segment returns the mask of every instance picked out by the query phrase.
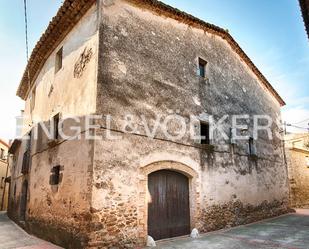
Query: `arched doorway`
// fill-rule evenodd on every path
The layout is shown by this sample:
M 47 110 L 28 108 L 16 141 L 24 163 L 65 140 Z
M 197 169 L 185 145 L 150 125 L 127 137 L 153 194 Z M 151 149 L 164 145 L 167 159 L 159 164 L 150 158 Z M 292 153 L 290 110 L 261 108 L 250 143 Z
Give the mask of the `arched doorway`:
M 25 221 L 26 215 L 27 205 L 27 201 L 28 185 L 28 181 L 26 180 L 23 182 L 22 189 L 20 204 L 20 219 L 21 221 Z
M 186 235 L 190 233 L 190 215 L 189 192 L 189 179 L 184 175 L 175 171 L 169 170 L 159 170 L 148 175 L 148 188 L 150 200 L 148 202 L 148 234 L 156 240 Z

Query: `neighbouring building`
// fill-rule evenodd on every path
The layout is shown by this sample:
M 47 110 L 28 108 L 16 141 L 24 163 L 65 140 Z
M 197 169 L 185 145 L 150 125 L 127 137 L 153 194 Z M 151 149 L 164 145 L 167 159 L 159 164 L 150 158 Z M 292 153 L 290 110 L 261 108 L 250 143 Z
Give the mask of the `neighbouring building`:
M 19 139 L 15 139 L 11 144 L 8 152 L 9 154 L 8 160 L 10 171 L 10 175 L 9 179 L 10 185 L 9 189 L 8 208 L 8 215 L 13 219 L 17 221 L 22 225 L 25 209 L 25 198 L 27 193 L 26 189 L 22 189 L 22 185 L 25 181 L 27 184 L 28 176 L 21 168 L 24 162 L 24 155 L 20 155 L 20 148 L 22 141 Z M 23 160 L 19 160 L 20 157 Z M 22 201 L 23 205 L 20 204 Z M 23 193 L 23 196 L 20 194 Z
M 290 184 L 290 203 L 291 207 L 296 208 L 309 208 L 309 133 L 305 134 L 289 134 L 285 136 L 286 151 L 288 166 L 288 172 Z
M 24 140 L 15 140 L 10 150 L 15 163 L 12 169 L 9 216 L 30 232 L 66 248 L 132 248 L 145 245 L 148 233 L 157 240 L 187 234 L 194 228 L 206 232 L 256 221 L 288 212 L 289 188 L 280 125 L 273 123 L 270 128 L 273 133 L 279 133 L 270 140 L 264 131 L 257 140 L 252 138 L 254 122 L 253 115 L 269 115 L 274 121 L 281 118 L 280 109 L 285 103 L 228 32 L 155 0 L 66 0 L 33 51 L 17 93 L 25 101 L 24 124 Z M 188 124 L 191 116 L 197 117 L 181 139 L 169 138 L 161 129 L 152 137 L 148 136 L 144 121 L 151 121 L 151 131 L 155 125 L 155 117 L 170 118 L 175 111 Z M 240 130 L 249 137 L 244 140 L 234 140 L 234 128 L 229 117 L 223 121 L 223 129 L 230 138 L 224 140 L 217 134 L 210 139 L 211 116 L 218 120 L 224 115 L 249 114 L 242 124 L 250 128 Z M 177 134 L 179 123 L 167 122 L 168 134 Z M 48 138 L 39 122 L 53 128 L 53 137 Z M 88 115 L 103 115 L 103 119 L 89 122 Z M 203 139 L 190 139 L 190 131 L 198 135 L 203 135 Z M 79 132 L 70 128 L 73 124 L 82 126 Z M 100 139 L 87 139 L 88 134 L 100 137 Z M 59 127 L 65 131 L 66 137 L 59 135 Z
M 7 209 L 8 191 L 8 184 L 6 181 L 6 177 L 7 179 L 9 173 L 8 166 L 8 153 L 9 145 L 4 141 L 0 139 L 0 211 L 6 210 Z
M 308 36 L 309 38 L 309 0 L 299 0 L 300 5 L 302 14 L 304 21 L 304 22 Z

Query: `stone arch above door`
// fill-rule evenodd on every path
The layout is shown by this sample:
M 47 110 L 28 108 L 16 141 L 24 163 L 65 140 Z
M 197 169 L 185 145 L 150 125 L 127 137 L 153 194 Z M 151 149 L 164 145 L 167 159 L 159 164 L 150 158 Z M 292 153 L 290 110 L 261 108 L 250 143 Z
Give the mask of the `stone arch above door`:
M 138 217 L 139 221 L 138 224 L 139 233 L 141 237 L 146 238 L 148 234 L 147 220 L 148 218 L 148 175 L 154 172 L 162 170 L 166 170 L 175 171 L 180 173 L 188 177 L 189 181 L 190 210 L 190 219 L 191 229 L 193 229 L 196 225 L 200 208 L 200 181 L 198 172 L 193 169 L 194 167 L 186 165 L 181 162 L 169 160 L 165 160 L 161 161 L 155 161 L 149 164 L 140 166 L 139 173 L 139 190 Z
M 200 167 L 200 164 L 195 161 L 191 158 L 185 155 L 179 153 L 175 153 L 163 152 L 159 152 L 153 153 L 141 159 L 139 165 L 140 163 L 140 169 L 146 173 L 147 173 L 147 175 L 152 172 L 156 171 L 156 169 L 154 169 L 154 164 L 159 163 L 169 162 L 173 162 L 174 164 L 173 166 L 175 170 L 183 170 L 183 173 L 188 174 L 190 175 L 187 177 L 197 177 L 198 173 L 197 173 Z M 160 170 L 160 166 L 159 165 L 157 170 Z
M 164 169 L 169 170 L 173 170 L 181 173 L 185 175 L 189 178 L 197 178 L 198 176 L 197 172 L 190 167 L 186 165 L 179 162 L 173 161 L 161 161 L 157 162 L 154 162 L 146 166 L 141 168 L 142 174 L 147 177 L 150 174 L 156 171 L 162 170 Z

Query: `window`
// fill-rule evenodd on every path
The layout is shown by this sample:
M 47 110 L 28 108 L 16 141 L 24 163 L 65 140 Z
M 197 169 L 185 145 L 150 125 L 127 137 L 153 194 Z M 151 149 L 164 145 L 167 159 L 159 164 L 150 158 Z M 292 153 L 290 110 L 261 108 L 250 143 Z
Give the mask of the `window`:
M 201 122 L 200 125 L 200 132 L 201 140 L 201 144 L 210 144 L 210 128 L 208 123 Z
M 50 185 L 58 185 L 60 182 L 60 174 L 61 166 L 60 165 L 53 167 L 51 170 L 50 181 Z
M 62 68 L 63 56 L 63 48 L 62 48 L 56 53 L 55 68 L 55 73 L 56 73 Z
M 36 93 L 36 88 L 34 88 L 31 93 L 30 105 L 31 111 L 33 111 L 35 107 L 35 103 Z
M 206 76 L 206 68 L 207 62 L 204 60 L 200 58 L 198 60 L 199 67 L 198 72 L 199 76 L 205 78 Z
M 60 115 L 59 113 L 53 117 L 54 133 L 54 138 L 55 140 L 59 139 L 59 127 Z
M 251 136 L 249 139 L 249 155 L 254 156 L 256 155 L 256 152 L 254 142 L 254 140 Z
M 1 149 L 0 154 L 0 159 L 4 159 L 4 155 L 5 157 L 4 153 L 4 149 Z
M 5 184 L 5 177 L 2 177 L 1 180 L 0 188 L 3 189 Z
M 28 137 L 26 141 L 25 151 L 23 155 L 22 164 L 21 173 L 25 175 L 29 173 L 30 168 L 31 156 L 31 144 L 32 132 L 29 132 L 28 135 Z
M 235 140 L 236 134 L 236 129 L 234 128 L 230 128 L 230 144 L 232 145 L 236 145 L 236 138 Z
M 308 169 L 309 167 L 309 156 L 306 156 L 306 165 Z

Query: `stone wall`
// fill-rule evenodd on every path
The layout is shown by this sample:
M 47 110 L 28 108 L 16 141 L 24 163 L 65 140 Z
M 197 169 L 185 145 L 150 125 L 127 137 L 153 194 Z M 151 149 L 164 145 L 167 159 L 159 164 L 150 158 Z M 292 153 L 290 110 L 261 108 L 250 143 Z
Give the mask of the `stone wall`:
M 159 114 L 163 118 L 176 111 L 189 122 L 190 115 L 194 115 L 203 120 L 212 115 L 217 119 L 226 114 L 267 114 L 274 119 L 280 118 L 280 106 L 276 99 L 264 88 L 256 76 L 226 41 L 219 37 L 163 16 L 141 6 L 134 6 L 129 1 L 105 1 L 100 30 L 100 35 L 97 114 L 112 115 L 112 135 L 123 137 L 112 141 L 104 139 L 95 142 L 94 171 L 94 182 L 92 202 L 94 217 L 98 225 L 92 233 L 90 247 L 95 248 L 110 245 L 130 248 L 145 241 L 147 233 L 147 175 L 150 171 L 144 168 L 170 168 L 190 176 L 191 228 L 198 227 L 202 232 L 243 224 L 288 212 L 288 190 L 287 171 L 283 156 L 283 147 L 280 139 L 276 137 L 272 140 L 267 139 L 266 134 L 261 134 L 256 142 L 257 158 L 253 159 L 248 154 L 248 141 L 241 141 L 233 145 L 216 135 L 213 140 L 214 149 L 211 151 L 190 139 L 188 132 L 183 139 L 172 141 L 165 138 L 162 130 L 153 138 L 147 137 L 142 122 L 141 115 L 152 122 Z M 207 79 L 200 78 L 196 73 L 198 56 L 207 61 Z M 126 114 L 134 115 L 129 124 L 138 130 L 127 135 L 122 132 L 127 123 Z M 97 134 L 106 137 L 106 123 L 102 122 Z M 231 126 L 230 120 L 223 125 L 227 133 Z M 274 133 L 280 130 L 274 123 L 271 128 Z M 167 127 L 171 133 L 175 132 L 175 125 Z M 252 134 L 252 118 L 248 123 Z
M 309 208 L 309 151 L 297 149 L 297 148 L 287 149 L 287 153 L 289 169 L 290 191 L 290 203 L 291 207 L 298 208 Z
M 93 146 L 92 141 L 85 140 L 83 134 L 81 140 L 66 141 L 62 141 L 46 150 L 38 152 L 32 156 L 32 163 L 30 175 L 30 179 L 29 192 L 30 196 L 28 204 L 27 229 L 33 233 L 43 238 L 53 242 L 66 248 L 83 248 L 88 240 L 88 231 L 91 223 L 90 204 L 91 199 Z M 56 185 L 52 185 L 50 181 L 51 172 L 52 168 L 59 165 L 60 167 L 60 183 Z
M 17 223 L 20 224 L 20 204 L 22 188 L 22 185 L 25 180 L 29 180 L 29 176 L 27 175 L 23 175 L 22 172 L 23 156 L 26 149 L 26 141 L 24 141 L 15 149 L 11 163 L 10 171 L 11 177 L 10 190 L 9 197 L 9 201 L 8 216 L 12 219 Z

